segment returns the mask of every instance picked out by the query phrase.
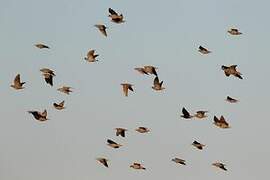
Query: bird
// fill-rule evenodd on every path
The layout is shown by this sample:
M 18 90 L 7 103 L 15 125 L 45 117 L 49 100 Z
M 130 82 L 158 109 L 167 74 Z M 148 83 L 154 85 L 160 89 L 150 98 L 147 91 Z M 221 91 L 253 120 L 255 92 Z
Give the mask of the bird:
M 147 65 L 143 67 L 145 72 L 151 74 L 155 74 L 153 75 L 158 76 L 157 72 L 156 71 L 157 67 L 151 66 L 152 65 Z
M 140 67 L 135 67 L 137 68 L 133 68 L 142 74 L 149 75 L 148 72 L 146 72 L 144 68 Z
M 45 49 L 43 48 L 50 49 L 50 47 L 44 44 L 39 43 L 34 45 L 36 46 L 36 47 L 40 49 Z
M 146 127 L 139 127 L 136 129 L 135 130 L 140 133 L 144 133 L 151 132 L 149 131 L 151 130 Z
M 221 119 L 218 119 L 215 115 L 214 118 L 214 123 L 217 127 L 224 128 L 222 129 L 230 128 L 229 123 L 228 125 L 228 121 L 227 123 L 223 115 L 219 118 Z
M 237 103 L 239 100 L 233 98 L 229 96 L 227 96 L 226 101 L 230 102 L 231 103 Z
M 54 71 L 48 68 L 43 68 L 39 70 L 44 74 L 51 74 L 52 76 L 56 76 L 55 75 Z
M 221 169 L 225 171 L 227 171 L 227 168 L 225 168 L 226 165 L 220 162 L 214 162 L 216 163 L 212 163 L 212 165 Z
M 201 46 L 199 46 L 199 50 L 198 51 L 203 54 L 208 54 L 212 52 L 207 49 Z
M 122 84 L 123 91 L 125 96 L 127 97 L 128 95 L 128 90 L 134 91 L 132 87 L 134 85 L 127 83 L 122 83 L 121 86 Z
M 243 33 L 241 32 L 237 29 L 236 28 L 232 28 L 227 31 L 227 32 L 232 35 L 240 35 Z
M 132 165 L 129 166 L 134 169 L 139 169 L 146 170 L 146 169 L 142 164 L 134 162 Z
M 153 83 L 152 89 L 153 89 L 157 91 L 161 91 L 162 90 L 166 88 L 162 87 L 163 81 L 159 82 L 159 80 L 158 76 L 156 76 Z
M 54 109 L 60 110 L 65 109 L 64 105 L 65 101 L 60 102 L 59 104 L 55 103 L 53 103 L 53 106 L 56 108 Z
M 111 8 L 108 9 L 108 10 L 110 14 L 109 15 L 108 17 L 110 17 L 112 22 L 119 23 L 117 24 L 125 22 L 123 19 L 124 18 L 122 14 L 120 14 L 120 15 Z
M 109 28 L 102 24 L 95 24 L 97 25 L 93 25 L 97 28 L 98 28 L 101 33 L 106 37 L 107 37 L 107 34 L 106 29 Z
M 200 119 L 208 117 L 206 116 L 208 115 L 204 115 L 209 111 L 205 111 L 199 110 L 201 111 L 197 111 L 195 115 L 194 114 L 195 117 Z
M 180 116 L 186 119 L 189 119 L 194 117 L 191 115 L 190 114 L 185 108 L 184 106 L 182 109 L 182 113 L 184 113 Z
M 56 89 L 59 91 L 69 95 L 70 92 L 74 92 L 71 90 L 70 91 L 71 87 L 65 86 L 61 86 L 63 87 Z
M 55 76 L 49 73 L 43 73 L 44 79 L 46 83 L 52 86 L 53 86 L 53 76 Z
M 116 136 L 120 136 L 119 135 L 123 137 L 125 137 L 125 133 L 127 130 L 128 129 L 120 128 L 115 128 L 116 132 Z
M 172 159 L 173 162 L 174 160 L 174 162 L 179 164 L 186 165 L 185 160 L 181 159 L 176 157 L 177 158 Z
M 10 85 L 11 87 L 17 90 L 22 89 L 24 89 L 23 84 L 24 86 L 25 82 L 21 82 L 20 78 L 20 74 L 17 74 L 15 78 L 14 79 L 13 84 Z
M 35 119 L 39 121 L 44 121 L 48 120 L 47 117 L 47 112 L 46 108 L 43 112 L 35 111 L 28 111 L 28 113 L 32 114 Z
M 122 145 L 115 142 L 110 139 L 107 139 L 107 143 L 109 143 L 107 145 L 113 148 L 118 148 L 122 146 Z
M 222 65 L 221 68 L 224 72 L 226 76 L 228 76 L 232 75 L 239 78 L 239 79 L 243 79 L 241 75 L 243 75 L 238 71 L 236 69 L 237 65 L 233 65 L 227 66 Z
M 195 140 L 196 141 L 193 141 L 192 145 L 197 148 L 197 149 L 202 150 L 205 145 L 200 143 Z
M 89 52 L 88 52 L 86 57 L 84 59 L 89 62 L 92 62 L 99 61 L 95 58 L 99 56 L 99 54 L 95 54 L 95 50 L 89 50 Z
M 103 164 L 104 166 L 108 168 L 109 166 L 108 167 L 108 162 L 109 160 L 105 158 L 97 158 L 96 160 Z

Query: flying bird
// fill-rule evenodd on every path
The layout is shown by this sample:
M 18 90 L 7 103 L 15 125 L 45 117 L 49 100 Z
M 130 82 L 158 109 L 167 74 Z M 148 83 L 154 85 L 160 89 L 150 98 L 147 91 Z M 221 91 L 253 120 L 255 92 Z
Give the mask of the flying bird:
M 108 167 L 108 162 L 109 160 L 105 158 L 97 158 L 96 160 L 103 164 L 104 166 L 108 168 L 109 166 Z
M 228 125 L 228 121 L 227 123 L 225 119 L 222 115 L 219 120 L 215 115 L 214 117 L 214 123 L 217 127 L 224 128 L 222 129 L 230 128 L 229 123 Z
M 159 80 L 158 76 L 156 76 L 153 83 L 152 89 L 157 90 L 155 91 L 159 91 L 164 89 L 166 88 L 162 87 L 163 81 L 159 82 Z
M 34 45 L 36 46 L 36 47 L 40 49 L 45 49 L 43 48 L 50 49 L 50 47 L 46 45 L 39 43 Z
M 191 115 L 190 114 L 185 108 L 184 106 L 182 109 L 182 113 L 184 113 L 180 116 L 186 119 L 189 119 L 194 117 Z
M 39 70 L 44 74 L 51 74 L 52 76 L 56 76 L 55 75 L 54 71 L 48 68 L 43 68 Z
M 65 109 L 64 105 L 65 101 L 60 102 L 59 104 L 55 103 L 53 103 L 54 108 L 58 110 L 60 110 Z
M 232 28 L 226 32 L 230 33 L 232 35 L 241 35 L 242 34 L 239 30 L 235 28 Z
M 192 145 L 197 148 L 197 149 L 202 150 L 205 145 L 200 143 L 195 140 L 196 141 L 193 141 Z
M 179 164 L 186 165 L 185 160 L 181 159 L 176 157 L 177 158 L 172 159 L 173 162 L 174 160 L 174 162 Z
M 10 85 L 11 87 L 17 90 L 22 89 L 24 89 L 23 84 L 24 86 L 25 82 L 21 82 L 20 75 L 21 74 L 17 74 L 16 77 L 15 77 L 12 85 Z
M 70 92 L 74 92 L 70 89 L 72 88 L 67 86 L 61 86 L 63 87 L 56 89 L 59 91 L 69 95 Z
M 227 169 L 225 167 L 226 165 L 222 163 L 218 162 L 214 162 L 216 163 L 212 163 L 212 165 L 221 169 L 225 171 L 227 171 Z
M 140 133 L 144 133 L 151 132 L 149 131 L 151 130 L 146 127 L 139 127 L 136 129 L 135 130 Z
M 229 96 L 227 96 L 226 101 L 230 102 L 231 103 L 237 103 L 238 101 L 238 100 L 233 98 Z
M 121 23 L 126 22 L 122 19 L 124 18 L 122 14 L 120 14 L 120 15 L 111 8 L 108 9 L 108 10 L 110 14 L 108 17 L 110 17 L 112 22 L 119 23 Z
M 239 78 L 239 79 L 243 79 L 241 75 L 243 75 L 238 71 L 236 69 L 237 65 L 226 66 L 222 65 L 221 67 L 224 72 L 226 76 L 228 76 L 232 75 Z
M 123 137 L 125 137 L 125 133 L 127 130 L 128 129 L 120 128 L 115 128 L 116 132 L 116 136 L 120 136 L 119 135 Z
M 50 85 L 53 86 L 53 75 L 48 73 L 45 73 L 43 74 L 45 82 Z
M 118 148 L 122 146 L 122 145 L 115 142 L 109 139 L 107 141 L 108 144 L 107 145 L 113 148 Z
M 134 91 L 132 87 L 134 85 L 127 83 L 122 83 L 121 86 L 122 84 L 123 91 L 125 96 L 127 97 L 128 95 L 128 90 L 133 91 Z
M 89 50 L 89 52 L 88 52 L 86 57 L 84 59 L 89 62 L 92 62 L 99 61 L 95 58 L 99 56 L 99 54 L 95 54 L 95 50 Z
M 139 169 L 146 170 L 146 169 L 142 164 L 134 162 L 132 165 L 129 166 L 134 169 Z
M 201 46 L 199 46 L 199 50 L 198 51 L 203 54 L 208 54 L 212 52 L 207 49 Z
M 143 67 L 145 72 L 151 74 L 155 74 L 153 75 L 158 76 L 156 71 L 157 67 L 152 66 L 148 65 Z
M 202 111 L 197 111 L 195 115 L 194 114 L 195 117 L 200 119 L 205 118 L 207 117 L 206 113 L 209 111 L 204 111 L 200 110 Z
M 107 37 L 107 32 L 106 31 L 107 27 L 105 25 L 101 24 L 96 24 L 95 27 L 99 29 L 99 30 L 103 35 Z
M 48 120 L 47 117 L 47 113 L 46 108 L 43 112 L 35 111 L 28 111 L 28 113 L 32 114 L 35 119 L 39 121 L 44 121 Z
M 145 70 L 144 68 L 138 67 L 133 69 L 135 69 L 135 70 L 142 74 L 149 75 Z

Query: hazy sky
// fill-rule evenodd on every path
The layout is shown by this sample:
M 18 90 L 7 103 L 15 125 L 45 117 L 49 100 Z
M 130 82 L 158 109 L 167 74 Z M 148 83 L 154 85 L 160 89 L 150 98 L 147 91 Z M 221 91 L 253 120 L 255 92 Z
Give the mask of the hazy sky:
M 208 0 L 200 1 L 194 0 L 145 1 L 86 0 L 66 1 L 45 0 L 0 0 L 0 60 L 1 64 L 0 89 L 1 94 L 0 157 L 0 180 L 54 180 L 125 179 L 180 179 L 192 180 L 197 178 L 213 180 L 238 179 L 265 179 L 269 177 L 268 169 L 270 158 L 269 128 L 270 124 L 267 115 L 269 110 L 270 90 L 268 74 L 270 65 L 269 56 L 270 27 L 269 18 L 269 1 L 229 0 L 224 1 Z M 153 65 L 157 67 L 160 80 L 164 81 L 165 90 L 161 92 L 152 91 L 153 76 L 143 76 L 133 69 L 144 65 Z M 181 110 L 184 105 L 191 113 L 200 110 L 209 110 L 209 118 L 202 121 L 190 121 L 180 118 Z M 220 65 L 237 64 L 239 70 L 243 75 L 243 80 L 232 77 L 225 77 Z M 55 70 L 56 75 L 53 88 L 44 82 L 39 68 L 47 67 Z M 122 24 L 113 24 L 108 17 L 108 7 L 124 14 L 126 22 Z M 232 127 L 228 129 L 219 129 L 212 124 L 214 115 L 224 115 Z M 42 111 L 48 109 L 49 121 L 41 123 L 35 120 L 27 111 L 32 110 Z M 24 90 L 16 91 L 9 86 L 17 73 L 21 74 L 21 80 L 26 82 Z M 83 59 L 89 49 L 96 49 L 100 61 L 96 63 L 87 63 Z M 120 85 L 123 81 L 134 84 L 134 93 L 130 92 L 129 97 L 124 97 Z M 105 23 L 108 27 L 108 38 L 104 37 L 93 25 L 97 23 Z M 64 84 L 74 88 L 74 92 L 68 96 L 55 90 Z M 124 145 L 119 149 L 112 149 L 105 144 L 108 137 Z M 148 170 L 138 171 L 128 168 L 132 162 L 141 162 Z M 128 129 L 126 138 L 116 137 L 114 128 L 123 127 Z M 66 109 L 60 112 L 53 108 L 52 103 L 66 100 Z M 228 173 L 210 165 L 215 161 L 227 163 Z M 94 159 L 101 156 L 108 157 L 110 168 L 106 168 Z M 230 36 L 226 31 L 232 27 L 238 28 L 244 33 L 240 36 Z M 139 134 L 133 130 L 139 126 L 145 126 L 151 129 L 150 134 Z M 197 51 L 199 45 L 206 47 L 213 52 L 205 57 Z M 190 145 L 195 140 L 207 145 L 201 152 Z M 229 104 L 223 100 L 229 95 L 241 100 L 238 104 Z M 186 159 L 187 166 L 178 165 L 170 160 L 175 157 Z M 36 49 L 35 43 L 46 43 L 51 49 Z

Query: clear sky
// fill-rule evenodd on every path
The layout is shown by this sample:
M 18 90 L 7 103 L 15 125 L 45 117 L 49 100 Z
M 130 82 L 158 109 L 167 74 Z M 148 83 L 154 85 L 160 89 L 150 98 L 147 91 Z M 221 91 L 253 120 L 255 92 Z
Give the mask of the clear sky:
M 0 88 L 1 97 L 0 154 L 0 180 L 56 180 L 122 179 L 193 179 L 197 178 L 213 180 L 238 179 L 265 179 L 269 177 L 268 168 L 270 159 L 269 122 L 267 115 L 269 108 L 269 46 L 270 36 L 269 9 L 270 3 L 266 0 L 253 1 L 249 0 L 229 0 L 223 1 L 209 0 L 199 1 L 193 0 L 145 1 L 89 0 L 58 1 L 52 0 L 0 0 L 0 59 L 1 65 Z M 154 76 L 143 76 L 133 69 L 144 65 L 153 65 L 157 67 L 160 80 L 164 81 L 165 90 L 157 93 L 151 89 Z M 209 110 L 209 118 L 203 121 L 188 121 L 180 118 L 181 110 L 184 105 L 191 113 L 200 110 Z M 243 75 L 243 80 L 232 77 L 225 77 L 220 65 L 237 64 L 239 70 Z M 45 83 L 39 70 L 44 67 L 51 68 L 56 72 L 53 88 Z M 126 22 L 122 24 L 113 24 L 108 17 L 108 7 L 124 14 Z M 231 129 L 219 129 L 212 124 L 214 115 L 224 115 L 232 127 Z M 35 120 L 27 111 L 32 110 L 42 111 L 47 108 L 49 121 L 42 123 Z M 26 82 L 24 90 L 16 91 L 9 86 L 17 73 L 21 73 L 21 79 Z M 83 59 L 89 49 L 95 49 L 100 56 L 98 63 L 87 63 Z M 130 93 L 128 97 L 124 97 L 120 85 L 124 82 L 134 83 L 134 93 Z M 108 26 L 108 38 L 103 37 L 93 25 L 101 22 Z M 64 84 L 74 88 L 74 92 L 68 96 L 55 90 Z M 108 137 L 124 145 L 119 149 L 112 149 L 105 144 Z M 211 166 L 214 161 L 225 162 L 229 172 L 224 172 Z M 141 162 L 148 170 L 138 171 L 128 168 L 132 162 Z M 126 138 L 116 137 L 114 128 L 123 127 L 128 129 Z M 66 100 L 66 109 L 60 112 L 53 108 L 52 103 Z M 108 157 L 110 168 L 105 168 L 94 159 L 101 156 Z M 240 36 L 230 36 L 226 31 L 232 27 L 238 28 L 244 33 Z M 150 134 L 139 134 L 133 130 L 139 126 L 145 126 L 151 129 Z M 207 145 L 202 152 L 191 146 L 193 139 Z M 205 57 L 197 51 L 199 45 L 206 47 L 213 52 Z M 229 104 L 223 100 L 229 95 L 241 100 L 238 104 Z M 170 160 L 175 157 L 186 159 L 187 166 L 178 165 Z M 37 43 L 44 43 L 52 48 L 48 50 L 33 47 Z

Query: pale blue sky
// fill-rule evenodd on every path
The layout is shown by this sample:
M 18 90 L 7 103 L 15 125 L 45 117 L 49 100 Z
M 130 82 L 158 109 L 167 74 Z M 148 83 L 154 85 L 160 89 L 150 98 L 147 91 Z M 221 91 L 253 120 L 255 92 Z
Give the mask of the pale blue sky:
M 268 167 L 270 147 L 268 140 L 270 123 L 267 116 L 270 86 L 268 81 L 270 28 L 269 19 L 269 8 L 270 4 L 267 0 L 255 1 L 233 0 L 222 1 L 208 0 L 200 1 L 191 0 L 149 1 L 81 0 L 74 1 L 0 0 L 0 50 L 0 60 L 2 69 L 0 79 L 1 104 L 0 149 L 0 180 L 46 180 L 51 179 L 80 180 L 117 178 L 134 180 L 139 179 L 193 179 L 197 178 L 213 180 L 238 179 L 267 179 L 268 175 Z M 151 64 L 158 67 L 158 73 L 166 89 L 162 92 L 155 92 L 151 89 L 153 77 L 141 75 L 132 68 Z M 209 110 L 209 118 L 204 121 L 187 121 L 180 118 L 181 110 L 183 106 L 192 112 L 199 110 Z M 243 74 L 243 81 L 232 77 L 226 78 L 221 69 L 221 65 L 238 64 L 238 68 Z M 47 85 L 42 78 L 39 68 L 47 67 L 55 70 L 54 88 Z M 124 14 L 126 24 L 113 24 L 107 16 L 109 7 Z M 214 115 L 224 115 L 233 128 L 224 130 L 215 127 L 212 123 Z M 42 123 L 35 121 L 27 111 L 47 109 L 49 121 Z M 17 73 L 21 73 L 21 79 L 26 82 L 24 91 L 15 91 L 9 87 Z M 96 49 L 100 61 L 96 63 L 87 63 L 83 59 L 89 49 Z M 120 85 L 123 81 L 133 83 L 135 92 L 124 98 Z M 103 37 L 93 25 L 97 23 L 105 23 L 108 27 L 108 38 Z M 124 127 L 128 129 L 127 138 L 115 137 L 114 127 Z M 68 96 L 55 90 L 62 85 L 74 87 L 74 93 Z M 125 145 L 119 149 L 112 149 L 106 145 L 107 137 Z M 221 161 L 227 164 L 228 172 L 224 172 L 211 166 L 213 161 Z M 138 171 L 128 168 L 135 161 L 142 162 L 148 171 Z M 204 151 L 197 151 L 190 145 L 194 139 L 207 145 Z M 52 102 L 66 101 L 66 109 L 61 112 L 57 111 L 52 107 Z M 109 158 L 110 169 L 105 168 L 94 159 L 100 156 Z M 139 126 L 145 126 L 151 129 L 150 134 L 138 134 L 133 130 Z M 187 166 L 179 166 L 170 160 L 176 156 L 187 160 Z M 230 36 L 226 31 L 232 27 L 239 28 L 243 35 L 239 36 Z M 204 57 L 197 50 L 200 44 L 214 52 Z M 224 100 L 228 94 L 241 100 L 238 104 L 228 104 Z M 47 44 L 51 49 L 40 50 L 33 46 L 36 42 Z

